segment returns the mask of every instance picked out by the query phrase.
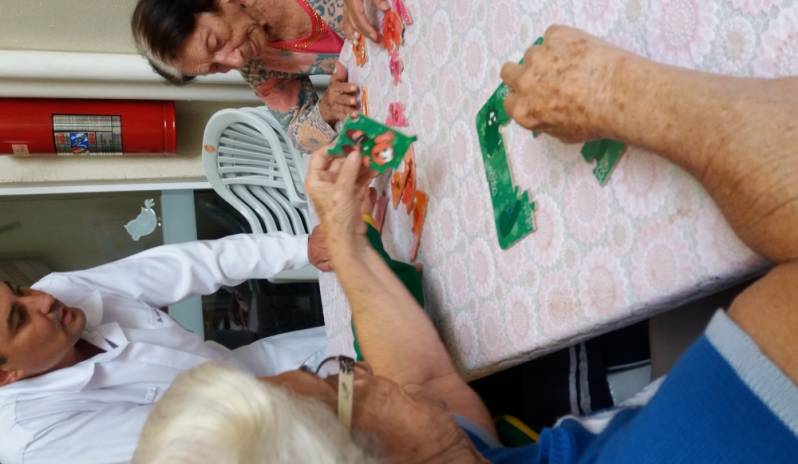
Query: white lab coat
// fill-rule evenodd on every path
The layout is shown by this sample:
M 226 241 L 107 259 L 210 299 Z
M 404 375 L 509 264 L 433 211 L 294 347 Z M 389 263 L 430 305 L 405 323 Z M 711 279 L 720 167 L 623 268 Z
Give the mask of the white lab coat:
M 297 268 L 307 264 L 307 238 L 280 234 L 236 235 L 219 240 L 158 247 L 116 262 L 79 272 L 50 274 L 32 286 L 53 295 L 70 306 L 81 308 L 87 315 L 87 326 L 82 338 L 106 351 L 74 366 L 0 388 L 0 462 L 4 464 L 24 463 L 99 464 L 130 462 L 140 430 L 154 402 L 160 398 L 176 376 L 187 369 L 210 360 L 227 361 L 261 376 L 296 368 L 310 357 L 317 361 L 326 354 L 326 341 L 322 327 L 273 337 L 233 351 L 186 331 L 160 309 L 192 295 L 213 293 L 222 285 L 236 285 L 250 278 L 267 278 L 287 269 Z

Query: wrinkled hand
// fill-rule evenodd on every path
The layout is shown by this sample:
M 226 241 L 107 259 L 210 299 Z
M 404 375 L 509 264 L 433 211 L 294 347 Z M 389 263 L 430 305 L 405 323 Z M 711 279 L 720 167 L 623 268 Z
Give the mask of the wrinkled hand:
M 369 1 L 377 8 L 384 12 L 390 11 L 390 3 L 386 0 L 344 0 L 343 30 L 347 38 L 352 41 L 356 40 L 360 34 L 365 36 L 376 42 L 381 41 L 381 35 L 377 27 L 370 22 L 366 15 L 364 2 Z
M 340 63 L 336 63 L 336 69 L 331 77 L 331 81 L 319 104 L 319 110 L 323 119 L 331 126 L 335 126 L 336 122 L 344 120 L 349 115 L 355 116 L 359 110 L 359 105 L 356 98 L 358 87 L 347 82 L 347 71 Z
M 308 245 L 308 255 L 310 263 L 322 272 L 330 272 L 334 270 L 333 268 L 331 254 L 326 239 L 326 234 L 321 226 L 316 226 L 310 235 Z M 365 214 L 371 214 L 376 200 L 377 192 L 373 187 L 369 187 L 366 194 L 362 196 L 360 212 L 361 216 Z
M 624 58 L 633 58 L 634 54 L 624 51 L 579 30 L 563 26 L 551 26 L 546 32 L 543 45 L 530 47 L 525 54 L 524 64 L 506 63 L 501 70 L 501 77 L 510 90 L 505 101 L 505 108 L 510 116 L 524 127 L 545 132 L 567 142 L 579 142 L 607 136 L 603 113 L 610 103 L 609 88 L 615 69 Z
M 309 237 L 308 246 L 308 257 L 311 265 L 323 272 L 329 272 L 333 270 L 330 253 L 326 243 L 325 233 L 320 226 L 316 226 Z
M 357 246 L 365 244 L 365 224 L 362 219 L 362 206 L 369 191 L 367 186 L 375 175 L 366 166 L 367 159 L 360 156 L 358 151 L 353 152 L 345 158 L 334 158 L 327 155 L 327 146 L 313 153 L 305 187 L 314 205 L 320 220 L 320 227 L 323 231 L 322 237 L 328 257 L 332 250 L 353 245 Z

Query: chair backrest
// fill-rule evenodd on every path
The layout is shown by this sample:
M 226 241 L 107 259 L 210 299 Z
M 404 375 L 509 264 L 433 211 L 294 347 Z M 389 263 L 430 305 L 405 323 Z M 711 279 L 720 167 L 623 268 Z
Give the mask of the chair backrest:
M 308 206 L 303 184 L 304 162 L 281 127 L 277 130 L 278 122 L 270 113 L 253 109 L 243 108 L 222 110 L 213 115 L 206 126 L 203 144 L 203 166 L 209 182 L 217 193 L 237 210 L 248 222 L 253 232 L 283 231 L 295 234 L 309 233 Z
M 309 155 L 303 152 L 294 146 L 285 129 L 267 107 L 246 108 L 241 108 L 245 111 L 256 114 L 274 130 L 277 136 L 280 141 L 283 152 L 289 166 L 296 166 L 296 171 L 291 171 L 297 173 L 293 179 L 298 191 L 304 192 L 304 187 L 305 177 L 309 160 Z

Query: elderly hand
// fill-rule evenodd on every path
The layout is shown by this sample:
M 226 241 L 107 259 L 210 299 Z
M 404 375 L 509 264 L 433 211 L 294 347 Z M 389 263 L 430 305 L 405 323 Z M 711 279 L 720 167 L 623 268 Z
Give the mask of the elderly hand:
M 354 41 L 362 34 L 376 42 L 381 41 L 381 35 L 375 25 L 371 24 L 366 16 L 364 2 L 369 1 L 377 8 L 384 12 L 390 11 L 390 6 L 388 0 L 344 0 L 344 14 L 343 29 L 346 36 L 349 40 Z
M 362 219 L 362 206 L 368 193 L 368 185 L 374 175 L 365 165 L 366 158 L 361 158 L 359 151 L 353 152 L 345 158 L 334 158 L 327 155 L 327 146 L 313 153 L 305 186 L 320 219 L 320 227 L 323 231 L 321 239 L 326 246 L 327 256 L 331 256 L 333 251 L 348 247 L 365 245 L 365 224 Z
M 326 239 L 323 230 L 320 226 L 316 226 L 310 235 L 308 242 L 308 256 L 310 264 L 312 265 L 322 272 L 329 272 L 333 270 L 329 249 L 326 243 Z
M 319 104 L 319 110 L 323 119 L 331 126 L 335 126 L 336 122 L 344 120 L 349 115 L 355 116 L 359 110 L 359 105 L 356 98 L 358 87 L 347 82 L 347 71 L 340 63 L 336 63 L 336 69 L 331 77 L 331 81 L 326 91 Z
M 525 55 L 523 64 L 506 63 L 503 67 L 500 74 L 510 90 L 504 104 L 508 114 L 522 126 L 548 133 L 566 142 L 579 142 L 607 136 L 603 114 L 609 102 L 608 88 L 619 63 L 626 59 L 633 59 L 635 55 L 617 48 L 592 36 L 573 28 L 561 26 L 551 26 L 546 32 L 543 45 L 530 47 Z

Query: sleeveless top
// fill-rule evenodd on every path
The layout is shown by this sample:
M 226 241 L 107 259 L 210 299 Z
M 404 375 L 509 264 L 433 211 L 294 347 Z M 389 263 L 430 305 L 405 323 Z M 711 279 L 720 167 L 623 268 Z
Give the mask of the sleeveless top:
M 239 71 L 261 100 L 286 128 L 295 145 L 303 152 L 311 152 L 335 138 L 336 131 L 325 121 L 319 110 L 319 95 L 310 80 L 310 75 L 330 75 L 334 73 L 343 43 L 343 2 L 339 0 L 296 0 L 310 18 L 312 26 L 310 34 L 301 38 L 267 43 L 259 57 L 249 62 Z
M 325 53 L 336 54 L 340 52 L 343 44 L 343 39 L 329 27 L 321 17 L 310 5 L 306 0 L 297 0 L 298 4 L 302 7 L 309 17 L 312 25 L 312 29 L 309 35 L 302 38 L 287 40 L 270 42 L 268 45 L 273 48 L 302 53 Z

